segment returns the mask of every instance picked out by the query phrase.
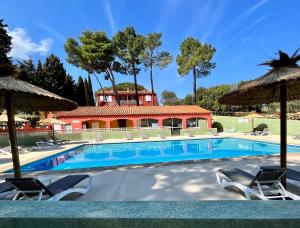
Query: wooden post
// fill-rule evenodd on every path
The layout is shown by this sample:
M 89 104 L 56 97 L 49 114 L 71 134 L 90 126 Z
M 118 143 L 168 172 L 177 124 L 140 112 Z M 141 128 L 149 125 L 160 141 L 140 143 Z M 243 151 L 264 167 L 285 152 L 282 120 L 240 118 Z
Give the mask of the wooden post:
M 55 135 L 54 124 L 52 124 L 52 129 L 53 133 L 52 131 L 53 137 L 53 142 L 55 146 L 56 144 Z
M 11 147 L 12 159 L 13 163 L 14 173 L 15 178 L 21 178 L 21 173 L 19 157 L 18 149 L 17 144 L 16 130 L 14 117 L 15 111 L 15 109 L 13 103 L 12 98 L 10 93 L 7 93 L 6 96 L 6 104 L 8 123 L 7 122 L 8 128 L 9 136 Z
M 280 83 L 280 167 L 285 169 L 287 166 L 287 89 L 286 82 L 284 81 Z M 286 187 L 286 175 L 285 175 L 282 180 L 282 184 Z

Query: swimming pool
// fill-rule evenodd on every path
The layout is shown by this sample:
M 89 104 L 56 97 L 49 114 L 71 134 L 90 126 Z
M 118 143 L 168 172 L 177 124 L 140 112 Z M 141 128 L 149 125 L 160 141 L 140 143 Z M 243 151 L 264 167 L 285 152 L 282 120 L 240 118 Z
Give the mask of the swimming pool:
M 254 156 L 279 154 L 280 149 L 279 144 L 262 142 L 239 139 L 231 138 L 220 138 L 218 139 L 203 139 L 181 140 L 177 140 L 150 142 L 134 142 L 110 144 L 86 145 L 25 165 L 21 167 L 22 171 L 63 170 L 89 168 L 113 166 L 170 162 L 194 160 L 212 159 L 217 158 L 229 158 L 245 156 Z M 300 152 L 300 147 L 294 146 L 288 146 L 288 152 Z

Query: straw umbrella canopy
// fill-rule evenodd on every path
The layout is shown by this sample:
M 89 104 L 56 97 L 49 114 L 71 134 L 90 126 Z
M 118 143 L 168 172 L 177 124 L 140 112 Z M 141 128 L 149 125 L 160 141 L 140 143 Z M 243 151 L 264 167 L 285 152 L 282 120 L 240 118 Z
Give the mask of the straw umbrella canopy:
M 4 113 L 0 115 L 0 122 L 8 122 L 8 118 L 6 113 Z M 20 118 L 21 117 L 15 116 L 14 119 L 15 117 L 15 122 L 28 122 L 28 120 Z
M 248 114 L 242 118 L 249 119 L 253 120 L 252 121 L 252 129 L 254 129 L 254 118 L 263 118 L 264 116 L 256 112 L 255 112 Z
M 48 119 L 43 119 L 37 122 L 41 125 L 51 125 L 52 127 L 52 131 L 54 144 L 56 144 L 55 139 L 55 134 L 54 125 L 65 125 L 69 124 L 65 122 L 57 119 L 55 118 L 46 118 Z
M 21 111 L 34 111 L 38 110 L 43 111 L 53 111 L 72 110 L 77 108 L 77 104 L 74 102 L 59 96 L 50 92 L 18 79 L 12 76 L 2 76 L 0 79 L 0 109 L 7 109 L 8 124 L 8 128 L 9 136 L 11 144 L 11 150 L 15 177 L 21 177 L 21 174 L 17 142 L 15 124 L 15 120 L 14 115 L 16 110 Z
M 300 56 L 297 50 L 290 58 L 286 53 L 279 51 L 279 59 L 274 59 L 260 65 L 266 65 L 272 68 L 264 75 L 248 83 L 244 84 L 237 89 L 223 96 L 219 100 L 220 104 L 233 105 L 247 105 L 268 104 L 274 102 L 280 102 L 280 150 L 281 168 L 286 168 L 287 136 L 287 101 L 297 100 L 300 99 L 300 67 L 296 64 L 300 60 Z
M 45 125 L 49 124 L 52 125 L 56 124 L 61 125 L 67 125 L 67 123 L 63 121 L 59 120 L 55 118 L 46 118 L 48 119 L 44 119 L 37 122 L 42 125 L 45 124 L 43 125 L 47 124 Z

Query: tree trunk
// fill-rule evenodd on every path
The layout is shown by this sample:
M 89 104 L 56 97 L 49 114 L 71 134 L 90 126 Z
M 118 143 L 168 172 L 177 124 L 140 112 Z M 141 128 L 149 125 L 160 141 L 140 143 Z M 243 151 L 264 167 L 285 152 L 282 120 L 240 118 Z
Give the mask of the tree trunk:
M 196 75 L 196 70 L 197 69 L 193 68 L 193 86 L 194 94 L 193 101 L 195 106 L 197 102 L 197 91 L 196 78 L 197 80 Z
M 99 79 L 97 75 L 95 73 L 94 76 L 95 76 L 98 83 L 103 94 L 106 104 L 107 105 L 108 105 L 107 98 L 105 92 Z
M 118 107 L 119 106 L 121 106 L 120 101 L 120 100 L 117 88 L 116 87 L 115 78 L 113 73 L 111 69 L 109 69 L 111 84 L 112 82 L 112 86 L 116 99 Z
M 11 94 L 9 93 L 7 94 L 6 95 L 6 106 L 7 112 L 8 124 L 7 122 L 8 128 L 9 136 L 11 148 L 12 158 L 13 163 L 14 173 L 15 178 L 21 178 L 21 171 L 20 166 L 19 155 L 18 151 L 17 142 L 16 129 L 15 122 L 14 118 L 15 110 L 12 100 Z
M 135 91 L 136 105 L 139 106 L 139 101 L 138 90 L 137 81 L 136 72 L 135 65 L 133 62 L 132 66 L 133 64 L 133 73 L 134 77 Z
M 154 103 L 154 85 L 153 80 L 152 69 L 153 67 L 151 62 L 150 67 L 150 75 L 151 89 L 152 103 L 152 105 L 156 105 Z

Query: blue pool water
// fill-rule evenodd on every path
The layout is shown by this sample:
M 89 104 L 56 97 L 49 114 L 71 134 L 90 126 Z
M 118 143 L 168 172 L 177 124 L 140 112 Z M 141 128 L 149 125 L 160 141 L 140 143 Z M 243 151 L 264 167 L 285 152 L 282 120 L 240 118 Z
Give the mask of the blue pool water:
M 91 145 L 86 145 L 31 163 L 22 167 L 22 171 L 60 170 L 101 167 L 139 164 L 156 163 L 195 160 L 221 158 L 228 158 L 246 156 L 253 156 L 279 154 L 280 149 L 278 144 L 229 138 L 223 139 L 202 139 L 150 142 L 144 142 L 136 143 L 132 142 L 115 144 Z M 300 152 L 300 147 L 294 146 L 288 146 L 288 152 Z

